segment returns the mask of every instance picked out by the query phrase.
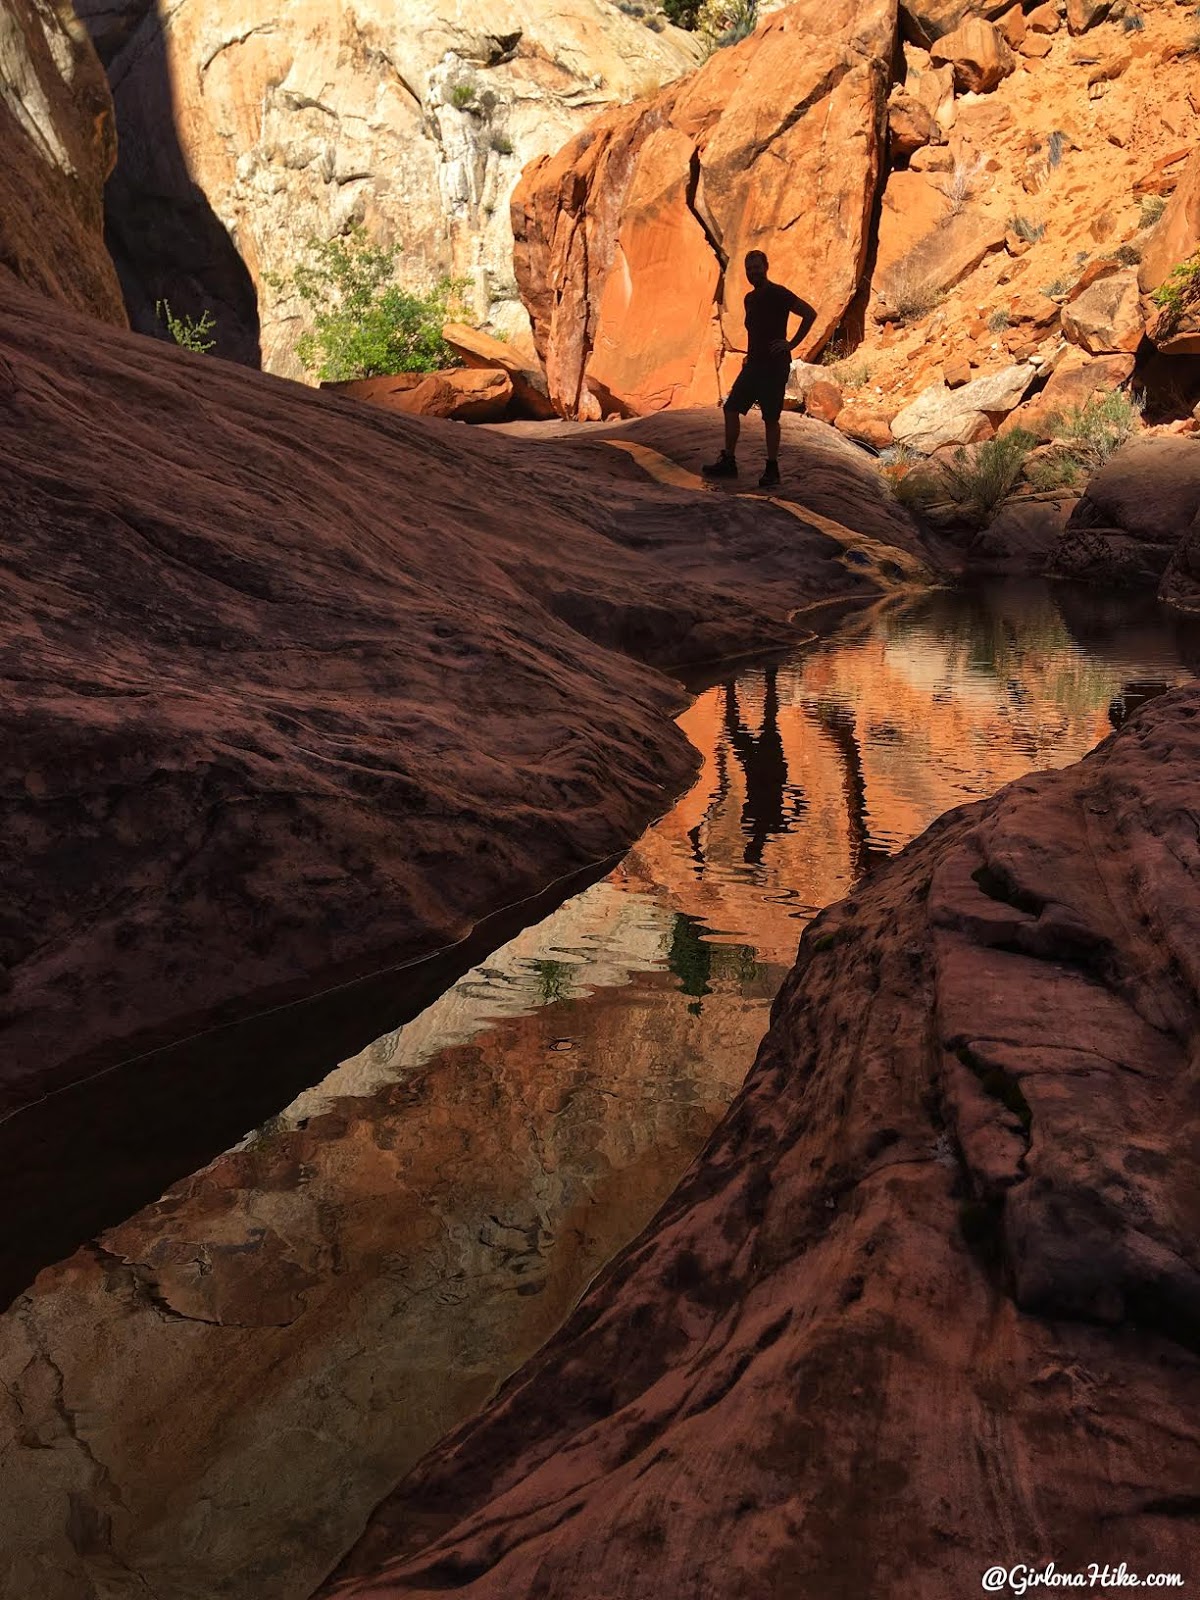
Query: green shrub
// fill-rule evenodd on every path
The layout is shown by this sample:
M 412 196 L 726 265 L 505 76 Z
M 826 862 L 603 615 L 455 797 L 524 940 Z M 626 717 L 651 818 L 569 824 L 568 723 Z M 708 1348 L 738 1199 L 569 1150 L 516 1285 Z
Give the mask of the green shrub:
M 170 336 L 177 345 L 196 353 L 206 353 L 215 347 L 216 340 L 208 336 L 216 331 L 216 320 L 207 309 L 199 319 L 186 315 L 179 317 L 172 314 L 168 301 L 162 300 L 157 303 L 156 314 L 166 327 Z
M 679 27 L 692 31 L 697 28 L 703 0 L 663 0 L 662 9 L 673 24 Z
M 963 446 L 957 448 L 950 459 L 941 465 L 938 473 L 940 497 L 956 508 L 965 520 L 979 526 L 985 525 L 1008 499 L 1015 488 L 1034 440 L 1028 432 L 1019 428 L 968 449 Z
M 1179 324 L 1185 313 L 1200 301 L 1200 249 L 1193 256 L 1176 266 L 1162 285 L 1152 293 L 1151 300 L 1163 310 L 1159 332 L 1170 332 Z
M 921 275 L 910 266 L 903 268 L 893 276 L 886 295 L 887 305 L 901 324 L 907 325 L 918 321 L 934 309 L 944 297 L 942 292 L 930 278 Z
M 513 141 L 503 134 L 493 133 L 489 141 L 491 149 L 500 155 L 506 156 L 514 154 Z
M 1094 472 L 1135 432 L 1141 413 L 1141 407 L 1121 390 L 1115 390 L 1051 419 L 1051 436 L 1059 454 L 1070 457 L 1083 469 Z
M 294 292 L 311 311 L 314 326 L 299 339 L 296 350 L 303 366 L 321 381 L 340 381 L 407 372 L 431 371 L 456 364 L 456 358 L 441 336 L 444 323 L 461 309 L 458 300 L 466 281 L 443 278 L 427 294 L 405 290 L 395 280 L 398 249 L 373 243 L 362 226 L 329 241 L 310 240 L 307 259 L 288 276 L 269 279 L 275 289 Z
M 466 110 L 472 107 L 476 100 L 476 90 L 474 84 L 467 81 L 460 81 L 451 88 L 450 99 L 453 106 L 460 110 Z
M 1076 484 L 1084 468 L 1079 458 L 1066 450 L 1052 452 L 1029 463 L 1025 470 L 1026 480 L 1032 488 L 1040 492 L 1047 492 L 1062 488 L 1071 487 Z

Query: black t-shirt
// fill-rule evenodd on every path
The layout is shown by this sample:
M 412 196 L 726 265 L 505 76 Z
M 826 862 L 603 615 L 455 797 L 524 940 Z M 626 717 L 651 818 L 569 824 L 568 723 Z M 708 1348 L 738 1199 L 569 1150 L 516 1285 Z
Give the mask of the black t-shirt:
M 789 317 L 794 313 L 810 321 L 815 319 L 815 311 L 804 300 L 782 285 L 768 281 L 745 295 L 745 321 L 748 339 L 747 350 L 748 360 L 770 359 L 772 355 L 770 347 L 777 340 L 786 340 Z

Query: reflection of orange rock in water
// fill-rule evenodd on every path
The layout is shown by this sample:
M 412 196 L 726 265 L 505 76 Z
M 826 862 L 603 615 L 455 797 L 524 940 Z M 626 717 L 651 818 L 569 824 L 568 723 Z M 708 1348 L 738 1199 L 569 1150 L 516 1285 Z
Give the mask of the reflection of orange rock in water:
M 1098 665 L 1076 651 L 1057 610 L 1044 593 L 1013 589 L 1010 614 L 980 615 L 977 629 L 951 625 L 935 599 L 878 613 L 842 628 L 834 648 L 821 645 L 778 671 L 777 725 L 786 777 L 778 831 L 767 834 L 758 863 L 745 860 L 754 838 L 753 801 L 729 731 L 728 693 L 722 686 L 703 694 L 679 722 L 704 757 L 697 784 L 631 852 L 627 870 L 635 885 L 656 885 L 677 906 L 733 942 L 751 939 L 763 960 L 790 963 L 806 916 L 841 895 L 874 860 L 901 847 L 943 812 L 1036 768 L 1074 761 L 1108 732 L 1106 681 Z M 737 712 L 752 735 L 763 735 L 766 677 L 748 673 L 737 690 Z M 680 855 L 694 862 L 691 873 L 679 872 Z
M 305 1096 L 283 1118 L 60 1266 L 48 1270 L 0 1323 L 0 1415 L 20 1442 L 0 1458 L 6 1537 L 0 1591 L 51 1600 L 84 1600 L 109 1573 L 137 1574 L 151 1593 L 215 1593 L 234 1600 L 310 1593 L 396 1478 L 545 1340 L 604 1261 L 641 1228 L 674 1185 L 739 1085 L 765 1023 L 773 983 L 762 972 L 731 982 L 710 971 L 701 1007 L 666 964 L 673 918 L 601 883 L 600 926 L 628 961 L 662 970 L 478 1030 L 485 1002 L 444 997 L 441 1023 L 464 1042 L 422 1059 L 420 1036 L 405 1059 L 392 1035 L 334 1076 L 371 1086 L 369 1098 Z M 577 932 L 569 914 L 556 931 L 565 946 Z M 386 1060 L 418 1061 L 385 1074 Z

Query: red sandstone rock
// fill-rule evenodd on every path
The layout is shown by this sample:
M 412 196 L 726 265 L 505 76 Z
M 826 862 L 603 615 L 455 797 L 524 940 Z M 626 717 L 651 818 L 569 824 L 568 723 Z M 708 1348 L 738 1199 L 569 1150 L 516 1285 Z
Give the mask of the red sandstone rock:
M 1029 31 L 1018 48 L 1022 56 L 1031 59 L 1043 59 L 1049 55 L 1053 47 L 1053 42 L 1045 33 Z
M 343 1600 L 421 1600 L 453 1589 L 473 1600 L 573 1600 L 641 1593 L 706 1600 L 919 1594 L 922 1600 L 964 1600 L 993 1561 L 1084 1572 L 1091 1561 L 1156 1572 L 1191 1570 L 1197 1550 L 1192 1505 L 1200 1440 L 1200 1206 L 1194 1178 L 1200 1094 L 1194 1070 L 1200 1019 L 1200 875 L 1193 814 L 1200 767 L 1200 688 L 1153 699 L 1093 755 L 1064 772 L 1021 779 L 986 802 L 952 812 L 808 928 L 745 1089 L 658 1218 L 602 1275 L 552 1342 L 398 1486 L 324 1594 Z
M 931 49 L 931 59 L 936 63 L 948 63 L 953 67 L 956 86 L 962 91 L 985 93 L 995 89 L 1001 81 L 1015 70 L 1015 61 L 1006 41 L 996 26 L 978 17 L 970 17 L 951 33 L 939 39 Z
M 893 442 L 889 414 L 880 407 L 852 402 L 840 408 L 834 423 L 835 427 L 849 438 L 867 445 L 878 451 L 886 450 Z
M 1135 440 L 1123 447 L 1092 476 L 1052 556 L 1052 569 L 1065 576 L 1124 584 L 1158 584 L 1185 536 L 1190 535 L 1200 509 L 1200 442 L 1187 438 L 1161 436 Z
M 835 383 L 824 379 L 815 381 L 808 389 L 804 401 L 805 413 L 816 420 L 828 423 L 834 423 L 844 404 L 841 388 Z
M 65 304 L 121 326 L 127 323 L 120 288 L 104 244 L 103 189 L 116 161 L 116 138 L 111 95 L 95 50 L 69 9 L 29 0 L 0 0 L 0 279 L 15 278 Z
M 827 341 L 855 292 L 868 247 L 867 230 L 880 160 L 880 136 L 893 41 L 894 15 L 881 0 L 863 7 L 852 0 L 804 1 L 772 16 L 743 44 L 717 51 L 694 76 L 636 105 L 607 115 L 556 155 L 529 166 L 513 199 L 516 270 L 555 404 L 567 416 L 594 416 L 608 410 L 639 412 L 718 400 L 726 351 L 744 348 L 742 256 L 750 248 L 767 248 L 774 277 L 800 291 L 819 313 L 805 348 L 818 349 Z M 714 240 L 732 265 L 723 273 Z
M 404 373 L 388 377 L 378 377 L 321 386 L 350 399 L 354 399 L 386 410 L 467 422 L 493 422 L 501 420 L 507 415 L 514 391 L 513 384 L 507 372 L 494 369 L 464 367 L 429 373 Z
M 1093 354 L 1136 350 L 1144 332 L 1144 319 L 1138 290 L 1136 269 L 1129 269 L 1099 278 L 1073 297 L 1061 310 L 1062 333 L 1073 343 Z
M 470 367 L 498 369 L 506 372 L 511 380 L 515 405 L 522 415 L 532 419 L 550 419 L 557 414 L 549 397 L 545 376 L 531 351 L 527 354 L 518 344 L 497 339 L 482 330 L 462 324 L 447 324 L 443 329 L 443 337 L 452 350 Z
M 947 388 L 951 389 L 960 388 L 971 380 L 972 370 L 969 361 L 964 357 L 960 356 L 952 358 L 943 364 L 943 380 Z
M 1145 244 L 1138 272 L 1138 284 L 1143 294 L 1148 296 L 1165 282 L 1176 267 L 1195 256 L 1200 247 L 1200 147 L 1198 147 L 1182 172 L 1164 211 Z M 1177 353 L 1200 353 L 1200 337 L 1196 337 L 1195 348 L 1179 349 L 1179 340 L 1174 341 Z M 1166 348 L 1168 340 L 1164 339 L 1159 348 Z
M 1066 17 L 1069 30 L 1073 35 L 1081 34 L 1105 20 L 1120 8 L 1120 0 L 1066 0 Z
M 1057 364 L 1043 389 L 1010 413 L 998 430 L 1002 434 L 1018 428 L 1031 434 L 1038 441 L 1045 442 L 1052 437 L 1056 423 L 1074 411 L 1081 410 L 1091 400 L 1106 395 L 1124 384 L 1132 374 L 1134 363 L 1133 355 L 1109 355 L 1094 357 L 1072 347 Z
M 919 148 L 940 138 L 940 130 L 935 115 L 922 103 L 902 88 L 896 88 L 890 97 L 888 103 L 888 119 L 889 145 L 893 158 L 910 156 Z
M 1028 29 L 1033 32 L 1046 35 L 1054 34 L 1059 30 L 1061 19 L 1057 5 L 1051 0 L 1044 0 L 1044 3 L 1037 5 L 1027 13 Z

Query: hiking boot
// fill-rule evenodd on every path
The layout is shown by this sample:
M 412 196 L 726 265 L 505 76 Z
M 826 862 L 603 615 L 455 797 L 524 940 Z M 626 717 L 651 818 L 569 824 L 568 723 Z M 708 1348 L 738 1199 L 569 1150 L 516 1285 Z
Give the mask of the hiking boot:
M 777 461 L 768 459 L 758 483 L 758 488 L 770 488 L 778 486 L 781 482 L 781 478 Z
M 723 450 L 717 460 L 702 467 L 702 476 L 707 479 L 728 479 L 737 478 L 738 470 L 735 458 L 727 451 Z

